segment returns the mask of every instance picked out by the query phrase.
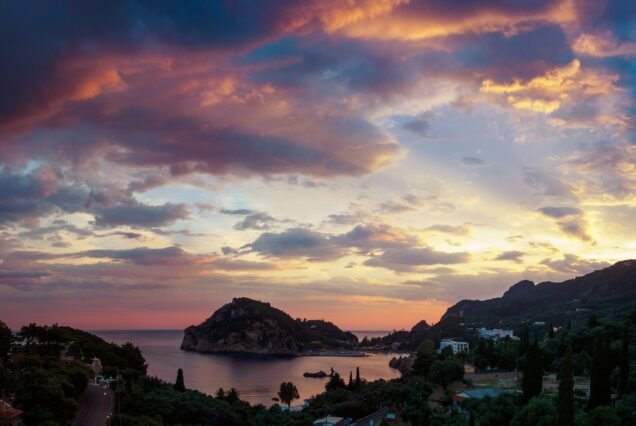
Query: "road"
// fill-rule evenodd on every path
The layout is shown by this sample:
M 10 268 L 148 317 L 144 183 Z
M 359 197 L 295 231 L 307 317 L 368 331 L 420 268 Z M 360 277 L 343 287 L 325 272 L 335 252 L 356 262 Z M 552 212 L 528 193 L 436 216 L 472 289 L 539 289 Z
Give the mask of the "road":
M 114 403 L 114 399 L 112 391 L 106 387 L 90 383 L 87 387 L 83 397 L 81 409 L 74 421 L 72 426 L 105 426 L 107 423 L 107 418 L 112 412 Z

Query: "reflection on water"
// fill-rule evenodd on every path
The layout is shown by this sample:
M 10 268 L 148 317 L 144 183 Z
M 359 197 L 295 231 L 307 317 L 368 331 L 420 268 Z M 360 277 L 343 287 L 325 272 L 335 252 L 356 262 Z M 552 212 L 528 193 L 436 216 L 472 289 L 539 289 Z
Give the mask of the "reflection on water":
M 387 354 L 373 354 L 368 357 L 308 357 L 286 358 L 258 358 L 203 354 L 181 351 L 179 348 L 183 334 L 182 330 L 144 330 L 118 331 L 96 331 L 95 334 L 108 341 L 120 344 L 130 342 L 140 347 L 148 365 L 148 373 L 169 382 L 175 382 L 178 368 L 183 368 L 186 386 L 212 395 L 220 387 L 228 388 L 235 387 L 240 393 L 242 398 L 253 403 L 271 404 L 281 382 L 292 381 L 298 388 L 302 400 L 323 391 L 327 379 L 307 378 L 303 377 L 303 372 L 316 372 L 322 370 L 328 372 L 332 368 L 348 380 L 349 371 L 355 373 L 356 367 L 360 367 L 361 376 L 367 380 L 399 378 L 399 372 L 389 367 L 388 363 L 393 355 Z M 385 335 L 386 332 L 371 331 L 353 332 L 361 338 L 365 336 L 370 338 Z

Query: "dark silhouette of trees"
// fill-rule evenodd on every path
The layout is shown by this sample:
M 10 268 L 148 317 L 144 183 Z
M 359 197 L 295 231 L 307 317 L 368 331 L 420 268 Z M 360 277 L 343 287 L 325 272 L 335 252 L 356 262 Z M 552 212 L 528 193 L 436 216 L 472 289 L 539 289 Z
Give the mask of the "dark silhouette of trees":
M 570 339 L 568 339 L 563 357 L 561 363 L 559 388 L 558 399 L 558 424 L 561 426 L 574 426 L 574 393 L 573 389 L 574 383 L 573 377 L 572 352 L 572 347 Z
M 624 326 L 621 344 L 621 350 L 619 358 L 620 371 L 619 392 L 621 396 L 627 395 L 629 391 L 630 360 L 629 347 L 631 337 L 630 334 L 630 327 L 631 323 L 628 321 Z
M 417 352 L 416 358 L 414 362 L 412 367 L 412 371 L 414 375 L 424 377 L 422 378 L 428 379 L 430 375 L 431 367 L 432 364 L 435 360 L 435 356 L 432 352 L 421 350 Z
M 611 351 L 609 345 L 608 339 L 604 337 L 598 337 L 595 342 L 594 347 L 590 380 L 590 391 L 589 408 L 593 409 L 599 406 L 610 405 L 611 401 L 611 373 L 612 369 L 611 360 Z
M 446 359 L 440 360 L 434 362 L 431 367 L 430 377 L 431 381 L 440 385 L 445 389 L 453 382 L 462 380 L 464 375 L 464 370 L 463 363 L 454 358 L 450 358 Z
M 543 382 L 543 366 L 542 353 L 539 347 L 538 343 L 535 338 L 533 343 L 528 347 L 523 364 L 523 374 L 522 387 L 524 400 L 527 402 L 535 396 L 541 393 Z
M 11 348 L 12 343 L 13 339 L 13 334 L 10 329 L 4 322 L 0 321 L 0 360 L 6 360 L 8 353 Z
M 296 386 L 291 382 L 282 382 L 279 389 L 278 396 L 282 402 L 286 404 L 290 409 L 291 405 L 291 402 L 296 399 L 299 399 L 299 393 Z
M 529 330 L 527 325 L 524 325 L 524 326 L 521 333 L 520 340 L 519 353 L 521 356 L 525 354 L 526 353 L 528 349 L 530 344 L 529 341 Z
M 359 367 L 356 367 L 355 388 L 359 388 L 361 384 L 361 380 L 360 371 Z
M 554 327 L 552 322 L 550 322 L 548 326 L 548 337 L 549 339 L 553 339 L 555 338 Z
M 325 388 L 327 391 L 342 388 L 346 388 L 346 385 L 344 381 L 341 377 L 339 373 L 335 372 L 334 372 L 329 381 L 326 383 Z
M 353 389 L 354 387 L 353 376 L 351 370 L 350 372 L 348 386 L 346 386 L 350 389 Z
M 178 370 L 176 381 L 174 387 L 175 390 L 182 392 L 186 390 L 184 379 L 183 371 L 180 367 Z
M 588 327 L 591 328 L 599 327 L 600 323 L 597 316 L 594 314 L 593 314 L 589 317 L 588 322 Z

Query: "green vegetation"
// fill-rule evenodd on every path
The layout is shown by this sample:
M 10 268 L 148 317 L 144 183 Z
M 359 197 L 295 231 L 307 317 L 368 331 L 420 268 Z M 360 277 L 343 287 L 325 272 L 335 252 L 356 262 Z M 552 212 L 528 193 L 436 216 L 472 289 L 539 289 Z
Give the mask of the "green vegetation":
M 23 419 L 26 425 L 69 425 L 78 411 L 81 397 L 93 373 L 86 364 L 96 357 L 100 359 L 106 368 L 118 369 L 128 377 L 143 377 L 146 372 L 145 362 L 138 348 L 130 344 L 121 346 L 110 344 L 95 336 L 82 331 L 56 325 L 48 326 L 40 326 L 33 324 L 23 327 L 16 338 L 24 344 L 11 347 L 15 340 L 10 330 L 0 320 L 0 388 L 12 401 L 14 407 L 23 411 Z

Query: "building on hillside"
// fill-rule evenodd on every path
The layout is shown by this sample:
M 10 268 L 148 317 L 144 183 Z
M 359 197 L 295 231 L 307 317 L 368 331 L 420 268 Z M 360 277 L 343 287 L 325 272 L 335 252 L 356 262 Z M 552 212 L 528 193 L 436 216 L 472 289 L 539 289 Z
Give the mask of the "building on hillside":
M 340 417 L 330 416 L 329 415 L 325 417 L 315 420 L 313 423 L 314 426 L 347 426 L 347 422 L 345 418 Z
M 22 418 L 22 411 L 17 409 L 13 407 L 7 402 L 1 399 L 0 400 L 0 420 L 7 420 L 9 426 L 21 426 L 24 424 Z
M 505 329 L 487 329 L 483 327 L 478 330 L 478 334 L 481 339 L 492 340 L 497 340 L 502 339 L 507 337 L 512 339 L 516 339 L 513 333 L 513 330 Z
M 446 347 L 451 347 L 454 354 L 461 353 L 469 353 L 469 343 L 461 341 L 457 341 L 450 339 L 441 339 L 440 346 L 438 352 L 442 352 Z

